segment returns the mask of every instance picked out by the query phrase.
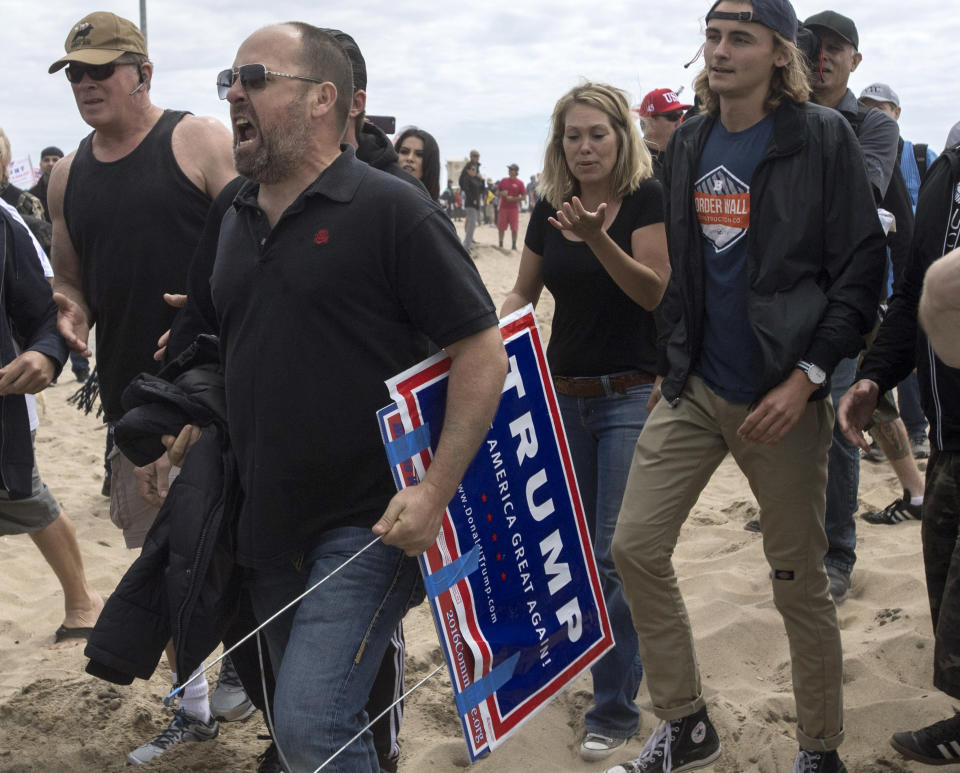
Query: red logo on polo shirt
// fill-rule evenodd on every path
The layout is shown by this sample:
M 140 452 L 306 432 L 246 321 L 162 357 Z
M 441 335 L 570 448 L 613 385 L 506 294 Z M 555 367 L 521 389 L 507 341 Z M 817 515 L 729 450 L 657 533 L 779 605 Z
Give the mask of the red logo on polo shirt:
M 315 244 L 322 245 L 327 243 L 329 239 L 329 232 L 325 229 L 320 229 L 316 233 L 314 237 Z

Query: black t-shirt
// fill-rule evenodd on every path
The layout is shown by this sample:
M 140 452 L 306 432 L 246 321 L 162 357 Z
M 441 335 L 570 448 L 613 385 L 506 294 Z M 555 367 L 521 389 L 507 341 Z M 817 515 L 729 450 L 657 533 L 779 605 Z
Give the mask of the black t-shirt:
M 439 207 L 406 183 L 361 163 L 348 147 L 287 210 L 271 231 L 256 201 L 258 185 L 247 181 L 224 217 L 211 288 L 219 324 L 226 381 L 228 418 L 245 497 L 238 530 L 238 559 L 246 565 L 262 565 L 312 548 L 326 530 L 343 526 L 372 527 L 396 490 L 381 440 L 375 413 L 390 401 L 384 382 L 426 356 L 431 339 L 442 347 L 497 324 L 493 303 L 454 229 Z
M 590 377 L 638 370 L 652 374 L 656 372 L 656 329 L 653 315 L 631 300 L 616 284 L 585 243 L 571 241 L 546 221 L 557 212 L 546 200 L 540 200 L 531 215 L 525 239 L 526 246 L 542 257 L 542 273 L 545 285 L 555 297 L 555 308 L 547 354 L 552 372 L 556 375 L 572 377 Z M 663 221 L 663 198 L 660 183 L 650 178 L 624 199 L 607 233 L 628 255 L 632 255 L 631 237 L 634 230 Z

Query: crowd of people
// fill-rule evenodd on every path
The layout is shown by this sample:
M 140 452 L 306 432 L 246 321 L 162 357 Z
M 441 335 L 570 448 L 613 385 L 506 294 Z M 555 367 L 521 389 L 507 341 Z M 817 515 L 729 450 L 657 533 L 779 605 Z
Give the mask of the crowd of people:
M 514 282 L 498 316 L 538 302 L 546 287 L 556 303 L 547 353 L 616 645 L 592 667 L 593 695 L 578 753 L 586 761 L 606 764 L 640 729 L 637 693 L 644 678 L 658 724 L 638 757 L 607 768 L 607 773 L 667 773 L 706 767 L 721 757 L 723 740 L 711 723 L 689 622 L 672 560 L 683 522 L 724 457 L 732 455 L 754 493 L 771 587 L 789 641 L 797 724 L 794 772 L 841 773 L 843 654 L 837 615 L 854 578 L 860 456 L 888 461 L 904 489 L 902 498 L 862 517 L 877 525 L 919 519 L 934 636 L 933 685 L 960 700 L 960 595 L 955 554 L 960 526 L 960 350 L 960 137 L 951 136 L 942 154 L 899 137 L 900 97 L 888 84 L 873 83 L 856 96 L 847 81 L 863 60 L 855 21 L 831 9 L 799 21 L 789 0 L 718 0 L 706 11 L 703 59 L 691 105 L 668 87 L 649 92 L 635 109 L 615 86 L 585 81 L 557 99 L 541 172 L 525 184 L 515 163 L 499 181 L 484 177 L 476 149 L 442 191 L 438 142 L 417 125 L 391 139 L 366 117 L 367 62 L 349 33 L 292 21 L 252 31 L 215 84 L 230 107 L 230 125 L 151 103 L 154 67 L 138 27 L 113 13 L 93 12 L 72 26 L 50 74 L 64 69 L 89 134 L 74 151 L 42 150 L 40 181 L 28 192 L 8 184 L 9 143 L 0 131 L 0 325 L 2 414 L 0 534 L 29 534 L 63 586 L 66 610 L 56 644 L 86 643 L 89 673 L 120 684 L 151 676 L 165 651 L 178 701 L 166 730 L 127 754 L 128 764 L 145 765 L 178 744 L 216 739 L 221 724 L 264 711 L 271 735 L 260 770 L 397 771 L 404 677 L 403 615 L 425 595 L 416 557 L 435 541 L 443 514 L 494 415 L 508 369 L 495 307 L 475 265 L 477 225 L 495 223 L 500 250 L 518 251 L 521 208 L 530 211 Z M 89 401 L 98 392 L 108 430 L 106 487 L 112 520 L 138 557 L 106 602 L 87 582 L 75 529 L 39 476 L 31 448 L 37 421 L 31 398 L 57 378 L 68 357 Z M 383 381 L 442 348 L 451 359 L 444 424 L 432 463 L 420 484 L 396 493 L 374 416 L 388 400 Z M 960 761 L 960 715 L 889 739 L 903 757 L 933 765 Z M 215 692 L 209 694 L 202 661 L 269 619 L 261 638 L 244 641 L 223 662 Z M 96 371 L 89 371 L 90 331 L 96 335 Z M 350 572 L 330 573 L 351 555 Z M 462 210 L 463 239 L 452 223 Z

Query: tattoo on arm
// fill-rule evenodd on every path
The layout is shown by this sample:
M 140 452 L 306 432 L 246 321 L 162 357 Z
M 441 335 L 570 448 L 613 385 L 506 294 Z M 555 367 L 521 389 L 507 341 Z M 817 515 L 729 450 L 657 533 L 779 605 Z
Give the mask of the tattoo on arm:
M 899 419 L 894 421 L 876 424 L 870 430 L 881 449 L 890 461 L 894 461 L 905 458 L 911 454 L 911 446 L 905 428 Z

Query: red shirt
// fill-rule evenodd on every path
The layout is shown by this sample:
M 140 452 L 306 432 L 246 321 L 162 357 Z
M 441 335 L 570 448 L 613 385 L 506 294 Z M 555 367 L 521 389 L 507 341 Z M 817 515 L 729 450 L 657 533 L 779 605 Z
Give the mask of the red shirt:
M 503 191 L 510 196 L 524 196 L 526 192 L 525 184 L 518 178 L 505 177 L 498 183 L 497 190 Z M 511 201 L 501 197 L 500 202 L 500 207 L 507 209 L 517 209 L 519 206 L 519 200 L 515 201 Z

